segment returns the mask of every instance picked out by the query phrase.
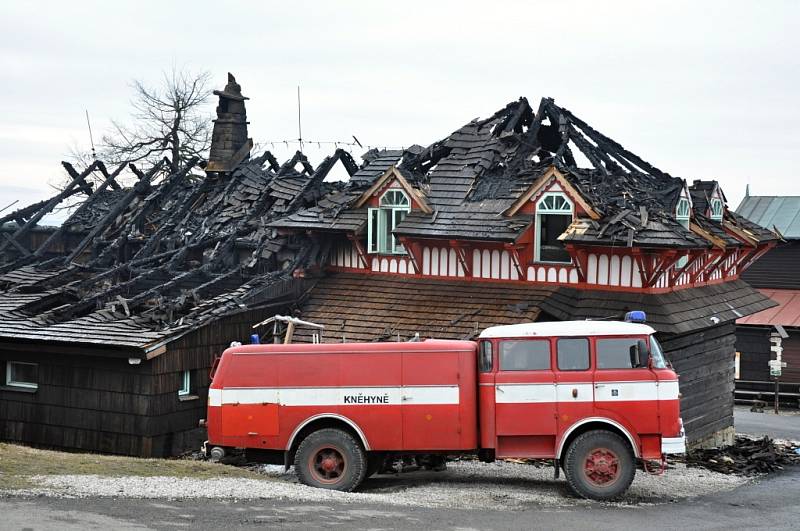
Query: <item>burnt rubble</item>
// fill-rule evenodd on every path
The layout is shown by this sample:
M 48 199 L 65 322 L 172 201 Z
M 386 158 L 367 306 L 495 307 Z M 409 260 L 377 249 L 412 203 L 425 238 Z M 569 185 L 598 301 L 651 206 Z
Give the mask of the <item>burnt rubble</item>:
M 778 471 L 787 466 L 800 464 L 800 446 L 794 443 L 786 441 L 778 441 L 765 436 L 759 440 L 744 436 L 737 436 L 734 445 L 721 448 L 700 449 L 687 452 L 686 463 L 690 466 L 702 467 L 719 473 L 746 475 L 750 476 Z

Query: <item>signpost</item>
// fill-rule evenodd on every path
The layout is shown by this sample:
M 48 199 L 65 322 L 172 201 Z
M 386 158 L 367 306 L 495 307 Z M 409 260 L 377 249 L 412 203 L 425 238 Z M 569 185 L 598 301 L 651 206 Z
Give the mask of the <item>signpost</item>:
M 774 410 L 776 414 L 779 414 L 779 380 L 782 373 L 782 368 L 786 367 L 786 363 L 782 361 L 782 339 L 788 336 L 782 327 L 776 327 L 777 332 L 771 333 L 770 342 L 772 343 L 771 350 L 775 355 L 775 359 L 769 361 L 770 375 L 775 378 L 774 403 Z

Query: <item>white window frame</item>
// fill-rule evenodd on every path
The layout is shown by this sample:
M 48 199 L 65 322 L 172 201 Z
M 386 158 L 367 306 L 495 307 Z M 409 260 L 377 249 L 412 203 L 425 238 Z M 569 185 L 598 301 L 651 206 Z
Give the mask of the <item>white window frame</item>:
M 179 388 L 178 392 L 178 396 L 186 396 L 190 395 L 191 391 L 191 370 L 184 370 L 181 375 L 182 379 L 182 384 L 181 388 Z
M 573 260 L 565 261 L 547 261 L 541 260 L 541 216 L 546 215 L 569 215 L 574 221 L 574 204 L 564 192 L 545 192 L 536 203 L 535 235 L 534 258 L 535 262 L 542 263 L 565 264 L 571 264 Z M 550 197 L 559 197 L 564 199 L 565 203 L 570 208 L 553 209 L 549 208 L 544 204 L 545 200 Z
M 12 380 L 12 365 L 28 365 L 37 367 L 37 375 L 38 373 L 38 364 L 36 363 L 13 361 L 6 361 L 6 370 L 5 385 L 11 387 L 16 387 L 28 389 L 38 389 L 38 382 L 21 382 Z
M 722 200 L 718 198 L 711 198 L 710 205 L 711 219 L 717 221 L 721 221 L 723 217 L 724 210 L 724 206 Z
M 371 254 L 406 254 L 407 252 L 403 246 L 394 235 L 393 231 L 402 219 L 411 211 L 411 200 L 404 190 L 393 188 L 386 191 L 379 200 L 379 207 L 368 209 L 367 252 Z M 390 194 L 398 194 L 402 195 L 405 205 L 394 203 L 387 205 L 383 205 L 385 198 Z M 383 240 L 386 233 L 386 223 L 390 224 L 392 234 L 388 242 Z M 377 235 L 376 241 L 373 242 L 373 235 Z M 405 213 L 401 216 L 400 212 Z
M 675 217 L 676 221 L 683 226 L 686 230 L 690 230 L 690 220 L 691 204 L 688 198 L 684 196 L 680 197 L 676 206 Z M 680 269 L 686 266 L 688 262 L 688 256 L 681 256 L 676 263 L 676 268 Z M 681 207 L 685 206 L 685 208 Z

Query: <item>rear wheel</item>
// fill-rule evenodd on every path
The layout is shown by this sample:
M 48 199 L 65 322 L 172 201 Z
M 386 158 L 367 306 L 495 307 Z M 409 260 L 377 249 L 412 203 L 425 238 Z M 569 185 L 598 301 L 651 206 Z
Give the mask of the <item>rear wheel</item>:
M 365 452 L 359 443 L 348 433 L 341 430 L 328 428 L 319 430 L 310 434 L 300 443 L 295 456 L 295 467 L 299 480 L 304 484 L 315 487 L 343 491 L 350 491 L 359 485 L 366 475 L 367 463 Z
M 571 490 L 579 496 L 600 501 L 616 498 L 625 492 L 632 482 L 635 474 L 634 455 L 626 440 L 614 433 L 602 430 L 594 430 L 580 435 L 573 441 L 567 450 L 564 462 L 564 471 Z

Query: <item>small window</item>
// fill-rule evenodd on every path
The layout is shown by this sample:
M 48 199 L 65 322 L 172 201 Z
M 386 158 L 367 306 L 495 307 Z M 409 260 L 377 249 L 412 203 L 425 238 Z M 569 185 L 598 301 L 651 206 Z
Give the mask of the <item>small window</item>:
M 558 369 L 564 371 L 573 371 L 586 370 L 590 368 L 589 349 L 589 343 L 587 339 L 582 338 L 559 339 L 557 345 Z
M 711 219 L 717 221 L 721 221 L 723 217 L 723 201 L 717 198 L 711 200 L 710 206 L 711 214 Z
M 491 372 L 493 364 L 492 355 L 492 345 L 490 341 L 483 341 L 480 343 L 479 360 L 479 372 Z
M 633 368 L 631 362 L 631 349 L 638 348 L 638 338 L 618 338 L 616 339 L 597 339 L 596 346 L 597 369 L 628 369 Z M 641 364 L 646 364 L 646 359 L 640 359 Z M 641 356 L 646 355 L 642 352 Z
M 380 198 L 380 208 L 370 208 L 368 212 L 367 243 L 369 253 L 396 254 L 406 254 L 405 249 L 393 234 L 394 230 L 410 211 L 410 201 L 403 190 L 389 190 Z
M 178 391 L 178 396 L 185 396 L 190 394 L 191 390 L 191 374 L 189 370 L 182 371 L 181 380 L 181 387 Z
M 573 221 L 573 205 L 563 193 L 547 192 L 538 202 L 536 206 L 536 236 L 535 261 L 547 262 L 570 263 L 571 258 L 565 247 L 564 243 L 558 239 L 567 229 Z
M 5 384 L 8 386 L 32 389 L 38 389 L 38 364 L 12 361 L 6 362 L 6 373 Z
M 543 340 L 513 340 L 500 342 L 499 369 L 507 371 L 518 371 L 549 370 L 551 366 L 550 359 L 550 348 L 549 341 Z

